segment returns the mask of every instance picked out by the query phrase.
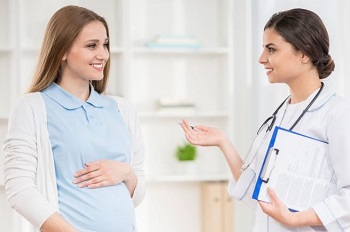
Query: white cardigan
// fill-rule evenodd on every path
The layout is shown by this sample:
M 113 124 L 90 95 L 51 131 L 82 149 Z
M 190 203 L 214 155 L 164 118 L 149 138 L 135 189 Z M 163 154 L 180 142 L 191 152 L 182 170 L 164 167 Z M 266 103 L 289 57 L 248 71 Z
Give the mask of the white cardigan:
M 8 133 L 4 143 L 5 161 L 4 165 L 5 179 L 5 188 L 8 201 L 11 207 L 14 209 L 28 221 L 21 219 L 20 231 L 37 231 L 49 216 L 58 211 L 58 201 L 56 181 L 52 150 L 47 127 L 47 118 L 45 105 L 43 100 L 41 94 L 38 92 L 24 95 L 18 102 L 11 114 L 8 125 Z M 118 106 L 131 133 L 133 142 L 132 147 L 132 155 L 130 163 L 138 179 L 137 187 L 134 192 L 133 199 L 134 205 L 137 206 L 143 200 L 145 193 L 145 182 L 143 166 L 144 164 L 144 146 L 136 112 L 126 100 L 120 97 L 113 97 Z

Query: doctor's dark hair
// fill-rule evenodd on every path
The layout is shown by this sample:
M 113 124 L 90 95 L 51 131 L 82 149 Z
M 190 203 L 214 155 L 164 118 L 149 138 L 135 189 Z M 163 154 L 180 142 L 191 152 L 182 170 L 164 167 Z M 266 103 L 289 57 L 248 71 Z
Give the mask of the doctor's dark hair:
M 105 27 L 108 38 L 109 38 L 109 29 L 106 20 L 94 12 L 88 9 L 82 7 L 70 5 L 61 8 L 52 16 L 47 26 L 40 54 L 39 60 L 33 80 L 28 92 L 35 92 L 40 91 L 46 88 L 54 82 L 60 77 L 60 72 L 62 59 L 67 51 L 69 50 L 84 27 L 91 22 L 101 22 Z M 107 84 L 109 75 L 110 63 L 110 59 L 108 59 L 103 72 L 104 76 L 102 80 L 93 80 L 92 84 L 95 90 L 99 93 L 101 93 L 105 91 Z M 108 42 L 107 48 L 110 52 L 110 47 Z
M 300 51 L 309 57 L 317 69 L 320 79 L 323 79 L 327 77 L 334 71 L 335 64 L 329 53 L 329 36 L 326 28 L 319 16 L 314 12 L 304 9 L 297 8 L 280 12 L 273 15 L 265 25 L 264 30 L 271 28 L 275 30 L 279 35 L 283 37 L 285 41 L 293 45 L 295 50 Z

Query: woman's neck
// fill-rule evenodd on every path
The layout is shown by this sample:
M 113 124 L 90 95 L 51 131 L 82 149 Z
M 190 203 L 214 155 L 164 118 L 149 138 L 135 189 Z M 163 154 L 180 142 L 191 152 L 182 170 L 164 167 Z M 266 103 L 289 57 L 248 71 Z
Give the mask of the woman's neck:
M 290 104 L 295 104 L 304 101 L 315 91 L 321 87 L 321 83 L 319 80 L 319 82 L 308 86 L 302 89 L 291 89 L 290 92 L 291 97 L 290 102 Z
M 290 90 L 290 96 L 291 94 L 290 104 L 293 104 L 301 102 L 306 100 L 313 92 L 321 87 L 321 82 L 319 78 L 318 73 L 314 73 L 313 75 L 303 76 L 303 77 L 296 80 L 292 83 L 288 83 Z
M 58 85 L 66 91 L 73 95 L 74 96 L 82 100 L 82 101 L 86 101 L 89 97 L 90 93 L 90 85 L 88 81 L 84 81 L 78 80 L 77 81 L 73 80 L 67 80 L 63 78 L 59 78 L 57 82 Z

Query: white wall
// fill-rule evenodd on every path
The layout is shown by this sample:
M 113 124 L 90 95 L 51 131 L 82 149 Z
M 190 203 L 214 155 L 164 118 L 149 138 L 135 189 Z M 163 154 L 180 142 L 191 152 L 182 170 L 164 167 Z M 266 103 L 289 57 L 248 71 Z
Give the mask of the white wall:
M 252 73 L 252 55 L 251 44 L 252 40 L 251 33 L 251 24 L 252 20 L 251 5 L 251 0 L 247 0 L 245 1 L 234 1 L 234 36 L 233 40 L 234 46 L 234 94 L 234 114 L 237 119 L 234 123 L 234 131 L 232 141 L 241 157 L 244 158 L 253 138 L 253 132 L 252 134 L 254 124 L 251 123 L 253 119 L 252 115 L 254 110 L 251 106 L 253 101 L 253 96 L 252 92 L 253 88 Z M 235 232 L 244 232 L 252 230 L 254 212 L 244 204 L 238 201 L 235 201 L 235 216 L 234 220 L 235 226 Z

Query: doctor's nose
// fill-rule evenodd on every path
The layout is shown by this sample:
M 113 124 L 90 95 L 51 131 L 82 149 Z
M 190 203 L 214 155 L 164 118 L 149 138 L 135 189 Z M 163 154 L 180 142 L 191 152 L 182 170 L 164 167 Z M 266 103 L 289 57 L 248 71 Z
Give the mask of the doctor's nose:
M 260 64 L 264 64 L 268 62 L 268 60 L 265 54 L 264 53 L 263 51 L 260 56 L 258 61 L 259 61 Z

